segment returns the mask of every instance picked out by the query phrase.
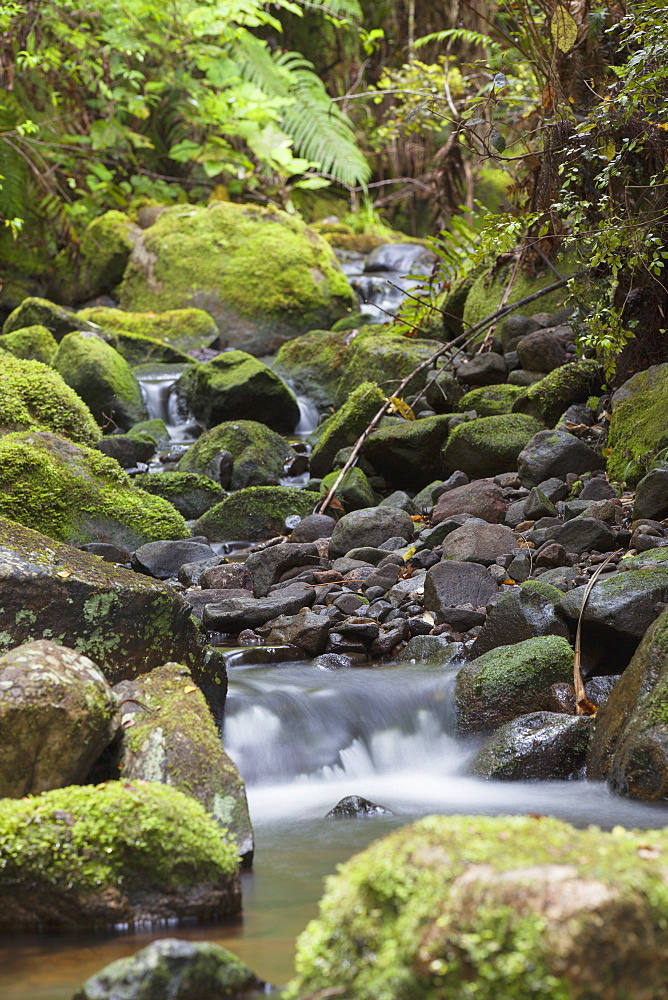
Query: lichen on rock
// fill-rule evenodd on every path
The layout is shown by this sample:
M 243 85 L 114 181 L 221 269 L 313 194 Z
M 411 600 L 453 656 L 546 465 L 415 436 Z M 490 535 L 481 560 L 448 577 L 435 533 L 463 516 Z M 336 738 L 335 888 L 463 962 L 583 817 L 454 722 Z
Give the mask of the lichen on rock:
M 88 407 L 58 373 L 41 362 L 4 357 L 0 373 L 0 434 L 15 431 L 49 431 L 83 445 L 93 445 L 100 437 L 99 429 Z

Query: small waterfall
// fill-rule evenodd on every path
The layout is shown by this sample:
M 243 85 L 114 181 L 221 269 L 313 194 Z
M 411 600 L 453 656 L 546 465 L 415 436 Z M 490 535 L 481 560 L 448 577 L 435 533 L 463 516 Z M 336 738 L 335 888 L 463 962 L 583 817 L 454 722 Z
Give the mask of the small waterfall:
M 320 412 L 317 406 L 311 399 L 296 393 L 296 397 L 299 408 L 300 416 L 299 422 L 293 433 L 293 436 L 300 439 L 304 438 L 314 430 L 318 424 Z
M 150 419 L 159 418 L 164 422 L 172 443 L 190 443 L 196 439 L 199 433 L 199 429 L 192 416 L 183 413 L 181 404 L 175 391 L 175 385 L 186 366 L 178 364 L 152 364 L 139 366 L 135 371 Z
M 386 322 L 397 312 L 409 291 L 420 285 L 420 280 L 412 274 L 429 274 L 435 260 L 434 254 L 420 244 L 410 243 L 380 245 L 365 258 L 347 259 L 342 264 L 352 286 L 361 300 L 360 312 L 372 322 Z

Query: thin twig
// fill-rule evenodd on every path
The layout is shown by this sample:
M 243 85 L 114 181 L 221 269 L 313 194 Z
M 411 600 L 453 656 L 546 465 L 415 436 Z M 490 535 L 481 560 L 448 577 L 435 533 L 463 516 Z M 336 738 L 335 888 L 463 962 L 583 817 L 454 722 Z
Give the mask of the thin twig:
M 602 571 L 614 556 L 618 554 L 623 550 L 619 549 L 614 552 L 610 553 L 606 559 L 599 565 L 587 584 L 583 594 L 576 633 L 574 651 L 574 683 L 577 715 L 585 714 L 584 708 L 588 701 L 581 671 L 581 636 L 583 616 L 591 592 Z

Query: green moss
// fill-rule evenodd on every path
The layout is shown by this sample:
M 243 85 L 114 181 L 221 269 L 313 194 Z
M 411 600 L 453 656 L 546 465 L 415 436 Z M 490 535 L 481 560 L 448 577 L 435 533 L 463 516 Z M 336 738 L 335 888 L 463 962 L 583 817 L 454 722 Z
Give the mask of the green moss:
M 0 336 L 0 348 L 20 359 L 38 361 L 48 365 L 52 363 L 58 348 L 57 342 L 49 330 L 43 326 L 36 325 L 24 328 L 11 333 Z
M 243 343 L 244 338 L 260 336 L 283 340 L 310 329 L 329 325 L 355 306 L 354 295 L 328 244 L 293 215 L 252 205 L 217 202 L 204 209 L 181 205 L 166 210 L 142 236 L 142 256 L 130 261 L 121 288 L 121 305 L 130 310 L 168 310 L 190 306 L 204 306 L 213 316 L 223 339 L 233 345 Z M 150 261 L 148 274 L 140 260 Z
M 510 277 L 510 266 L 506 265 L 491 271 L 486 271 L 477 277 L 470 288 L 463 314 L 464 325 L 475 325 L 492 314 L 499 308 Z M 554 283 L 556 279 L 552 271 L 546 271 L 538 275 L 528 275 L 521 271 L 514 280 L 507 304 L 512 304 L 533 293 Z M 564 287 L 515 310 L 517 314 L 530 316 L 538 312 L 554 312 L 563 305 L 568 291 Z M 560 262 L 559 269 L 567 278 L 573 271 L 573 265 L 568 262 Z
M 315 441 L 310 462 L 313 475 L 322 476 L 331 471 L 336 454 L 342 448 L 353 445 L 385 401 L 385 396 L 378 386 L 370 382 L 363 382 L 351 394 L 347 402 L 321 425 L 317 429 L 311 439 Z
M 26 361 L 7 357 L 3 360 L 0 372 L 0 432 L 26 430 L 52 431 L 80 444 L 93 445 L 100 437 L 99 429 L 86 405 L 66 383 L 60 375 L 39 361 Z
M 310 514 L 321 498 L 319 493 L 284 487 L 260 486 L 243 489 L 229 496 L 201 517 L 193 527 L 194 534 L 203 534 L 211 541 L 244 540 L 252 541 L 268 539 L 284 532 L 286 517 L 294 515 L 304 517 Z
M 155 496 L 164 497 L 187 521 L 200 517 L 209 509 L 223 499 L 225 492 L 220 484 L 203 475 L 179 472 L 163 472 L 161 473 L 144 473 L 133 478 L 133 485 Z
M 653 466 L 657 459 L 663 456 L 668 445 L 668 364 L 651 367 L 629 379 L 615 395 L 608 439 L 608 445 L 611 450 L 607 464 L 608 475 L 611 480 L 634 487 Z
M 520 387 L 509 384 L 499 384 L 479 387 L 469 391 L 458 401 L 457 408 L 462 412 L 475 409 L 479 417 L 484 417 L 510 413 L 515 399 L 523 392 Z
M 553 683 L 570 679 L 572 675 L 573 650 L 564 638 L 557 636 L 543 636 L 526 640 L 513 646 L 502 646 L 483 655 L 473 662 L 476 674 L 473 689 L 476 695 L 492 698 L 524 689 L 528 685 L 537 689 L 547 688 Z
M 368 317 L 358 311 L 337 321 L 331 328 L 331 332 L 345 332 L 357 329 L 368 325 Z
M 179 461 L 178 471 L 210 475 L 215 472 L 214 461 L 222 449 L 234 456 L 230 485 L 232 489 L 263 485 L 277 485 L 284 474 L 285 463 L 294 457 L 294 452 L 287 440 L 264 424 L 251 420 L 225 421 L 206 432 L 193 444 Z
M 297 940 L 296 975 L 284 996 L 289 1000 L 306 997 L 335 986 L 342 1000 L 442 1000 L 446 997 L 461 1000 L 528 1000 L 537 996 L 558 1000 L 606 996 L 617 1000 L 633 995 L 639 967 L 621 971 L 615 963 L 588 969 L 586 953 L 581 962 L 563 963 L 561 947 L 568 939 L 578 953 L 578 924 L 568 930 L 545 910 L 542 888 L 538 890 L 539 910 L 531 888 L 544 873 L 560 870 L 583 888 L 600 882 L 605 889 L 593 889 L 636 911 L 638 905 L 663 943 L 668 890 L 661 868 L 666 842 L 665 832 L 579 830 L 557 819 L 507 816 L 493 818 L 477 816 L 445 817 L 432 816 L 383 838 L 339 868 L 339 874 L 328 878 L 318 917 Z M 659 1000 L 663 988 L 652 964 L 642 965 L 643 986 L 649 1000 Z M 638 853 L 648 840 L 658 851 Z M 654 954 L 658 962 L 663 945 L 657 939 Z M 580 912 L 572 921 L 589 919 Z
M 413 491 L 424 487 L 439 477 L 442 471 L 441 449 L 448 435 L 452 414 L 442 414 L 415 420 L 406 420 L 394 417 L 382 419 L 381 426 L 368 437 L 363 446 L 362 453 L 379 473 L 395 486 Z
M 335 392 L 335 405 L 341 406 L 348 398 L 351 392 L 364 382 L 375 382 L 389 396 L 394 395 L 400 383 L 420 364 L 432 356 L 441 346 L 438 341 L 408 337 L 390 328 L 369 326 L 363 329 L 352 339 L 342 365 Z M 434 373 L 425 370 L 411 380 L 400 395 L 409 397 L 423 389 L 428 379 Z
M 45 433 L 12 433 L 0 438 L 0 514 L 55 539 L 76 544 L 107 538 L 132 548 L 151 540 L 188 537 L 189 532 L 183 518 L 167 501 L 136 488 L 117 462 L 94 449 L 79 447 L 54 435 Z
M 344 476 L 336 491 L 335 496 L 340 500 L 347 511 L 371 507 L 375 505 L 377 499 L 365 473 L 359 468 L 353 467 Z M 323 478 L 319 491 L 322 496 L 326 495 L 333 486 L 339 474 L 337 469 Z
M 93 322 L 109 332 L 130 333 L 146 337 L 183 352 L 192 351 L 215 346 L 218 339 L 218 330 L 212 317 L 203 310 L 195 308 L 169 310 L 164 312 L 132 312 L 104 307 L 94 307 L 78 311 L 78 317 Z
M 86 226 L 75 261 L 69 249 L 62 250 L 57 256 L 54 263 L 55 277 L 54 283 L 59 300 L 71 304 L 110 292 L 121 280 L 135 242 L 141 232 L 129 217 L 116 210 L 109 210 Z
M 174 891 L 203 883 L 213 884 L 233 877 L 237 869 L 236 849 L 224 831 L 210 819 L 202 806 L 175 789 L 156 784 L 127 785 L 116 781 L 96 786 L 70 787 L 19 800 L 0 799 L 0 855 L 2 859 L 2 880 L 5 886 L 53 887 L 62 890 L 98 893 L 108 888 Z
M 192 357 L 184 352 L 160 340 L 125 331 L 108 332 L 102 329 L 99 334 L 100 338 L 111 346 L 133 367 L 149 363 L 172 364 L 192 364 Z
M 444 469 L 447 474 L 460 469 L 473 478 L 484 478 L 502 473 L 516 470 L 518 456 L 531 438 L 542 429 L 542 425 L 532 417 L 522 414 L 503 414 L 503 415 L 484 417 L 462 423 L 452 430 L 443 450 Z
M 171 440 L 165 424 L 163 420 L 159 418 L 154 418 L 148 420 L 137 422 L 128 432 L 128 437 L 138 437 L 143 440 L 150 440 L 154 442 L 157 448 L 165 448 L 169 447 Z
M 23 328 L 37 325 L 45 327 L 52 332 L 58 341 L 66 334 L 81 328 L 76 316 L 70 311 L 43 298 L 32 296 L 24 299 L 21 303 L 7 318 L 3 327 L 3 333 L 7 334 Z
M 585 403 L 593 391 L 599 391 L 601 386 L 601 372 L 599 364 L 592 360 L 581 360 L 563 366 L 554 370 L 538 382 L 522 390 L 513 404 L 513 412 L 528 414 L 540 420 L 548 427 L 554 427 L 565 410 L 573 404 Z

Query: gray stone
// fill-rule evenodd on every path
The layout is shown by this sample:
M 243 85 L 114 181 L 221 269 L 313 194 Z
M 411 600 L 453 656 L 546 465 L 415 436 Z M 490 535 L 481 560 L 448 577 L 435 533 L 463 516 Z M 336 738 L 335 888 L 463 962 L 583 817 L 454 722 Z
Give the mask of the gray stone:
M 657 468 L 648 473 L 637 485 L 633 514 L 634 519 L 647 518 L 662 520 L 668 516 L 668 468 Z
M 484 627 L 476 639 L 472 649 L 473 659 L 501 646 L 509 646 L 537 636 L 556 635 L 569 639 L 570 630 L 566 622 L 556 609 L 562 595 L 558 589 L 540 580 L 528 582 L 501 595 L 489 615 Z
M 305 583 L 294 583 L 265 597 L 257 598 L 249 597 L 227 599 L 214 604 L 207 605 L 204 610 L 203 619 L 205 626 L 212 630 L 225 633 L 237 633 L 246 628 L 253 628 L 265 624 L 280 615 L 296 615 L 303 607 L 309 607 L 313 604 L 315 596 L 313 588 Z
M 508 507 L 502 489 L 495 484 L 491 479 L 483 479 L 472 483 L 458 487 L 443 494 L 439 499 L 434 509 L 432 521 L 435 525 L 452 518 L 452 515 L 467 513 L 490 523 L 503 523 Z
M 407 660 L 413 660 L 419 662 L 426 662 L 432 665 L 440 667 L 446 666 L 461 658 L 463 654 L 463 647 L 461 643 L 453 643 L 449 636 L 423 635 L 412 637 L 406 645 L 402 655 Z
M 516 552 L 519 547 L 516 535 L 510 528 L 499 524 L 477 523 L 477 520 L 468 522 L 448 535 L 442 545 L 443 558 L 476 563 L 487 566 L 494 562 L 499 555 Z
M 382 815 L 387 816 L 394 815 L 391 811 L 360 796 L 352 795 L 344 798 L 338 802 L 336 806 L 327 813 L 325 819 L 358 819 Z
M 520 315 L 510 315 L 500 324 L 499 331 L 499 336 L 505 349 L 510 343 L 541 329 L 542 325 L 531 317 Z
M 233 588 L 246 590 L 253 593 L 253 575 L 247 565 L 240 563 L 220 564 L 205 568 L 200 577 L 199 583 L 203 590 L 212 589 L 226 589 Z
M 569 326 L 553 329 L 539 330 L 527 335 L 519 340 L 516 345 L 516 349 L 522 368 L 527 371 L 540 371 L 548 373 L 563 365 L 566 359 L 565 344 L 572 339 L 572 332 Z
M 475 627 L 484 625 L 486 618 L 486 613 L 470 607 L 459 607 L 457 608 L 444 608 L 440 611 L 438 616 L 441 624 L 448 624 L 457 632 L 464 633 Z
M 473 760 L 470 769 L 473 774 L 489 779 L 518 781 L 527 780 L 564 780 L 580 776 L 585 764 L 586 755 L 593 729 L 594 719 L 583 716 L 572 716 L 547 712 L 537 712 L 521 716 L 500 727 Z
M 612 499 L 617 497 L 617 493 L 614 487 L 603 478 L 599 476 L 595 476 L 586 482 L 580 494 L 580 499 L 585 500 L 597 500 Z M 666 509 L 668 514 L 668 503 Z
M 618 547 L 616 536 L 610 527 L 602 521 L 587 517 L 577 517 L 561 525 L 548 529 L 546 538 L 560 544 L 569 552 L 575 552 L 580 554 L 586 551 L 608 552 Z
M 266 638 L 268 645 L 285 643 L 300 648 L 310 656 L 316 656 L 324 651 L 326 646 L 330 628 L 330 622 L 311 611 L 303 611 L 294 615 L 283 615 L 271 621 L 271 630 Z
M 478 354 L 472 360 L 464 362 L 457 370 L 458 379 L 468 385 L 477 386 L 495 385 L 505 382 L 508 374 L 507 364 L 502 356 L 493 352 Z
M 524 512 L 527 519 L 536 520 L 545 516 L 551 517 L 556 515 L 556 509 L 552 501 L 541 491 L 539 487 L 535 487 L 530 490 L 529 496 L 524 500 Z
M 538 432 L 528 443 L 518 457 L 518 470 L 522 484 L 530 488 L 539 485 L 542 481 L 553 477 L 564 479 L 569 472 L 579 474 L 605 468 L 605 458 L 582 441 L 565 431 L 555 429 Z
M 363 545 L 375 547 L 379 547 L 393 537 L 398 536 L 407 541 L 412 539 L 414 532 L 413 523 L 410 516 L 403 510 L 386 507 L 360 509 L 345 515 L 337 524 L 330 539 L 329 548 L 330 556 L 334 558 L 345 554 L 352 549 Z
M 296 566 L 314 568 L 329 568 L 329 562 L 321 556 L 321 549 L 317 543 L 281 543 L 249 555 L 245 563 L 246 568 L 252 574 L 254 594 L 258 597 L 265 597 L 269 592 L 270 588 L 278 582 L 285 571 Z
M 208 545 L 188 540 L 165 541 L 148 542 L 140 547 L 132 554 L 131 564 L 134 570 L 151 576 L 157 579 L 164 580 L 176 577 L 181 566 L 187 563 L 213 558 L 217 555 Z
M 660 612 L 655 607 L 668 600 L 668 566 L 660 567 L 639 569 L 613 575 L 609 578 L 597 581 L 591 590 L 583 616 L 583 635 L 607 640 L 611 645 L 622 646 L 625 640 L 630 640 L 633 649 Z M 582 593 L 579 588 L 563 595 L 556 608 L 570 621 L 576 623 L 579 616 L 582 602 Z M 616 671 L 599 671 L 603 673 Z
M 312 542 L 322 538 L 329 538 L 336 524 L 336 519 L 323 514 L 312 514 L 302 519 L 293 530 L 289 540 L 294 543 Z
M 445 561 L 434 566 L 427 571 L 424 584 L 424 607 L 435 614 L 438 622 L 440 613 L 443 609 L 468 603 L 476 607 L 485 606 L 491 597 L 498 592 L 497 584 L 486 569 L 476 563 Z
M 319 669 L 333 670 L 346 669 L 350 668 L 353 664 L 353 660 L 348 656 L 344 654 L 329 653 L 325 653 L 314 658 L 311 665 Z
M 117 461 L 122 467 L 127 469 L 136 467 L 140 463 L 148 463 L 156 450 L 155 444 L 151 441 L 128 435 L 111 435 L 100 440 L 95 446 L 96 450 Z

